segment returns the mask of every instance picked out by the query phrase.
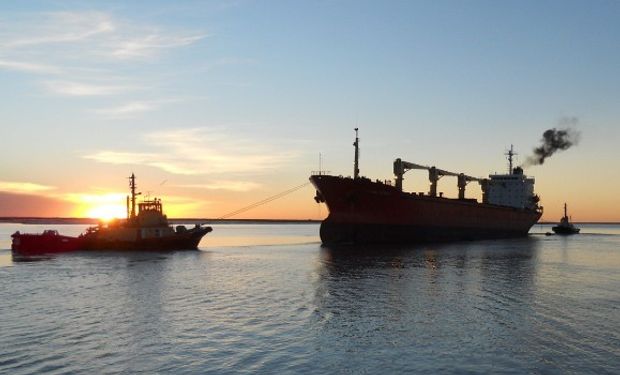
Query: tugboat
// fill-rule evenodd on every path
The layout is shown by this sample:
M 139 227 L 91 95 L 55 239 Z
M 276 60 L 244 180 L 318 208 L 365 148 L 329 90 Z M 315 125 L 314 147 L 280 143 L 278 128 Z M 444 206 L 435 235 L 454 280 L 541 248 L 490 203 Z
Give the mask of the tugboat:
M 561 235 L 567 235 L 576 234 L 580 232 L 580 228 L 575 227 L 571 222 L 570 224 L 569 218 L 567 214 L 567 206 L 565 202 L 564 207 L 564 215 L 561 219 L 560 223 L 552 228 L 555 233 Z
M 52 230 L 47 230 L 40 234 L 24 234 L 17 232 L 12 235 L 12 250 L 21 254 L 29 255 L 64 252 L 80 250 L 196 250 L 199 243 L 203 236 L 212 231 L 211 227 L 197 224 L 189 229 L 182 225 L 173 228 L 164 214 L 161 200 L 156 198 L 136 204 L 136 198 L 140 193 L 136 192 L 135 175 L 129 176 L 131 196 L 127 196 L 128 219 L 112 221 L 88 228 L 86 232 L 77 237 L 63 236 Z
M 90 250 L 196 250 L 201 238 L 213 229 L 208 226 L 203 227 L 197 224 L 193 228 L 189 229 L 181 225 L 174 228 L 170 226 L 167 218 L 163 211 L 161 200 L 156 198 L 136 204 L 136 198 L 140 193 L 136 193 L 135 175 L 129 176 L 131 197 L 127 197 L 128 216 L 127 220 L 117 220 L 89 228 L 83 235 L 85 249 Z M 136 214 L 136 205 L 138 209 Z

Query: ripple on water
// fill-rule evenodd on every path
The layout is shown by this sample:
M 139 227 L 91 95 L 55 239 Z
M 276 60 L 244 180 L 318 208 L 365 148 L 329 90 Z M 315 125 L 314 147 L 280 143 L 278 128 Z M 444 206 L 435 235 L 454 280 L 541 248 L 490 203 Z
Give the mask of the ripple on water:
M 210 247 L 208 252 L 170 253 L 103 253 L 69 254 L 37 262 L 15 263 L 10 267 L 0 267 L 2 332 L 0 338 L 0 373 L 202 373 L 206 372 L 307 373 L 401 373 L 405 372 L 448 373 L 614 373 L 620 366 L 617 350 L 620 346 L 618 304 L 620 299 L 619 238 L 607 235 L 600 244 L 589 237 L 566 239 L 540 237 L 522 240 L 492 241 L 409 247 L 333 249 L 312 244 L 299 245 Z M 604 261 L 590 259 L 592 253 Z

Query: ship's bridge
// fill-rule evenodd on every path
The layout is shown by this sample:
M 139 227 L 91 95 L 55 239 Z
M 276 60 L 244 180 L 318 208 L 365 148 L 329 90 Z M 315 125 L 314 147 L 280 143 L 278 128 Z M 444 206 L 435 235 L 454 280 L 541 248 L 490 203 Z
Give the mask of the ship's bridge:
M 156 198 L 152 200 L 148 200 L 138 203 L 138 219 L 141 226 L 157 226 L 168 225 L 167 217 L 163 213 L 161 199 Z
M 161 213 L 162 211 L 162 206 L 161 199 L 156 198 L 152 200 L 146 200 L 138 204 L 139 214 L 145 211 L 155 211 Z
M 512 207 L 535 209 L 536 203 L 533 198 L 535 196 L 534 191 L 534 187 L 535 179 L 525 176 L 521 167 L 515 167 L 511 174 L 497 174 L 489 175 L 489 179 L 486 188 L 486 198 L 488 203 L 493 204 Z

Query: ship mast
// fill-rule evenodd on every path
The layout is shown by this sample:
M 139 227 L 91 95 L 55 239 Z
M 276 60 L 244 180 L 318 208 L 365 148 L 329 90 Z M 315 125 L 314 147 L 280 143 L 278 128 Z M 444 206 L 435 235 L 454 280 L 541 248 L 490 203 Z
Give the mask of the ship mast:
M 567 205 L 568 204 L 564 203 L 564 217 L 567 217 Z
M 513 172 L 513 156 L 517 155 L 517 153 L 513 151 L 513 146 L 511 143 L 510 151 L 509 149 L 505 155 L 507 155 L 508 156 L 509 168 L 508 174 L 512 174 Z
M 354 179 L 357 179 L 359 176 L 359 143 L 358 132 L 358 128 L 353 129 L 355 130 L 356 136 L 354 144 L 353 144 L 355 148 L 354 167 Z
M 130 219 L 134 219 L 136 215 L 135 209 L 136 205 L 136 191 L 135 176 L 133 172 L 132 175 L 129 177 L 130 183 L 129 183 L 131 195 L 131 208 Z

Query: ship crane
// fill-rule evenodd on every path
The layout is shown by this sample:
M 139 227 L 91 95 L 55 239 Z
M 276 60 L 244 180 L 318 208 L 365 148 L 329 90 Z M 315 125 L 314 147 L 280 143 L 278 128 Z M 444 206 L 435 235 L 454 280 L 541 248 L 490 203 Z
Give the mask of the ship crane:
M 485 179 L 474 177 L 460 173 L 451 172 L 440 169 L 434 166 L 430 167 L 405 161 L 403 161 L 399 158 L 394 161 L 394 173 L 396 178 L 395 187 L 402 192 L 402 186 L 404 177 L 403 176 L 408 170 L 417 169 L 428 170 L 429 175 L 430 187 L 429 196 L 436 197 L 437 195 L 437 185 L 440 178 L 444 176 L 453 176 L 457 177 L 457 184 L 459 192 L 459 199 L 465 199 L 465 189 L 467 184 L 472 181 L 477 181 L 484 187 L 485 183 Z

